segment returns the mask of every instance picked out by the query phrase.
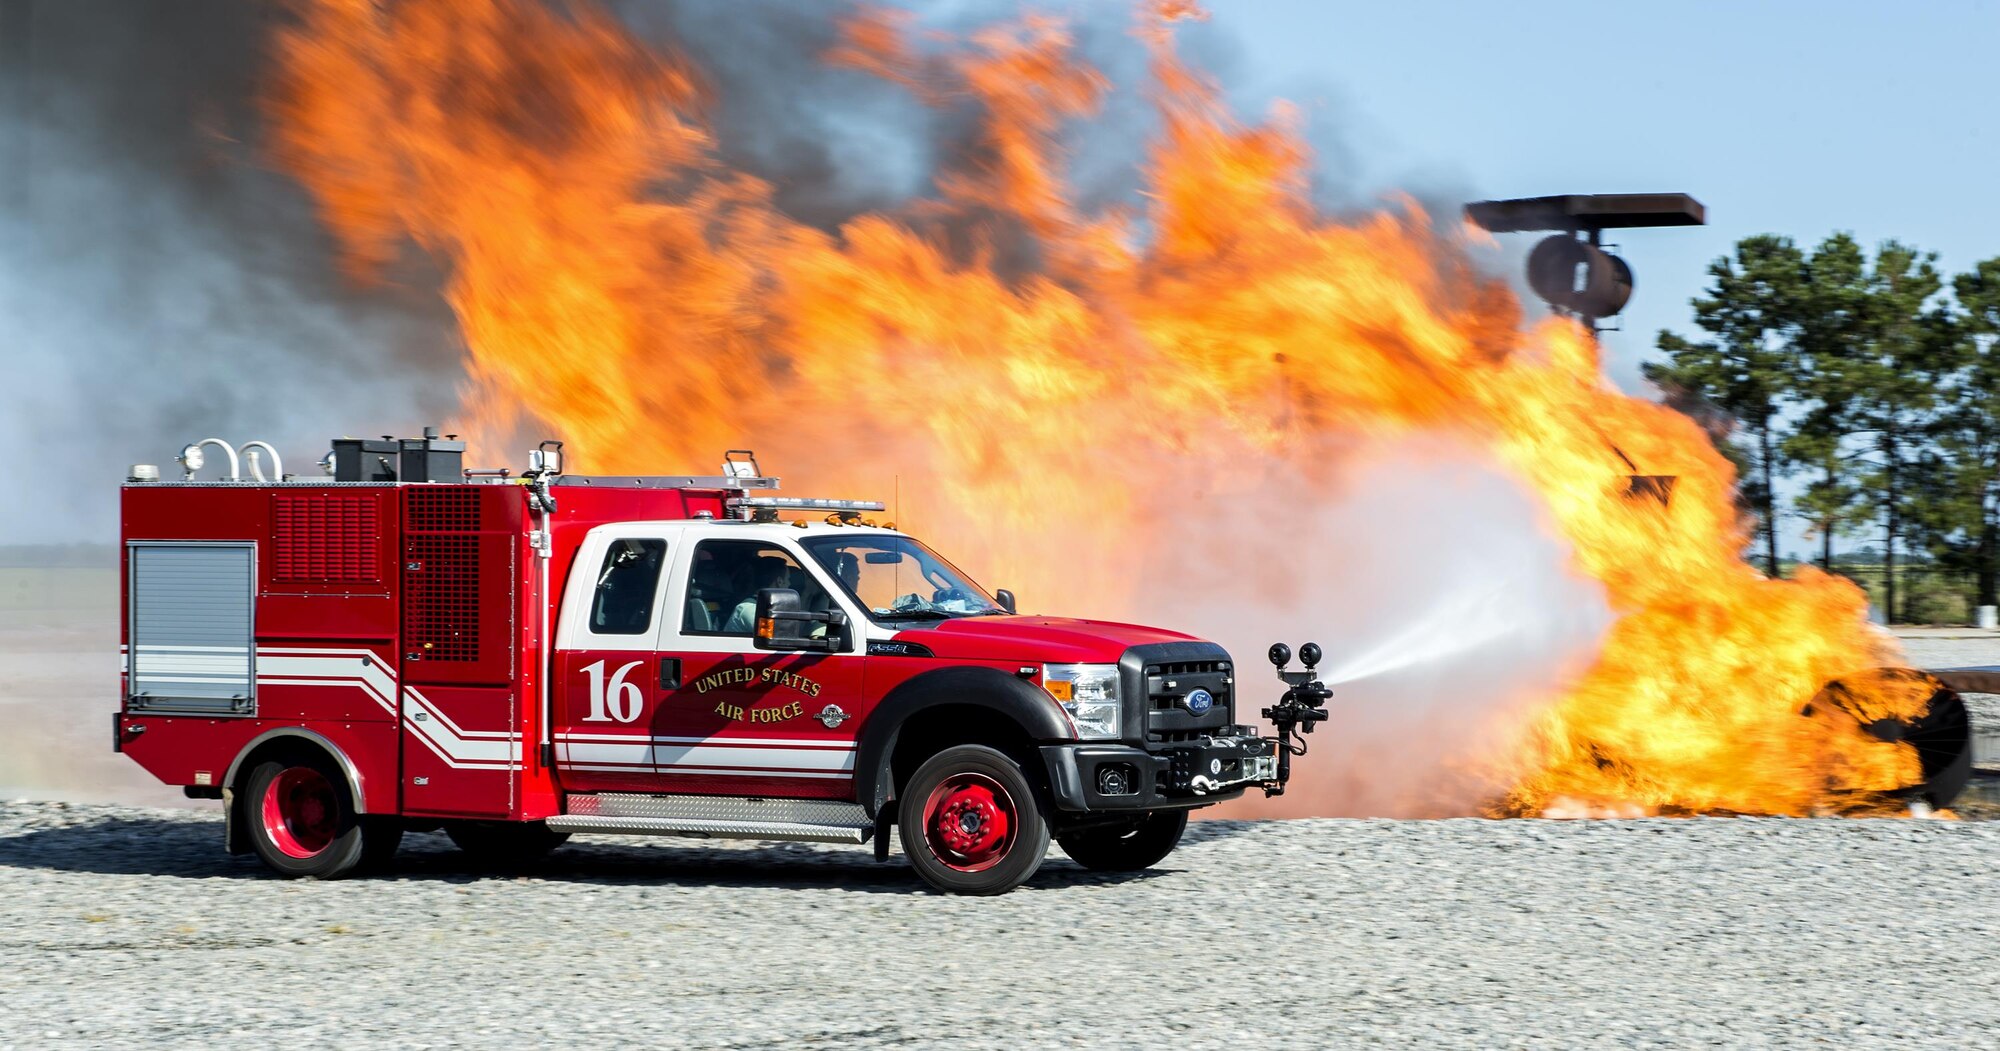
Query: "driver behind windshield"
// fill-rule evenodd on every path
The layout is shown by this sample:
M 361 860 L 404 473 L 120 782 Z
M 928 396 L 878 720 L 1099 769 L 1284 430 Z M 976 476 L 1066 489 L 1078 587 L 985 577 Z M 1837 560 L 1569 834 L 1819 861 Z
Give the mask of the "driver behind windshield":
M 876 538 L 817 537 L 803 541 L 805 547 L 875 619 L 884 621 L 948 619 L 960 616 L 976 616 L 1004 612 L 975 585 L 914 539 L 899 537 Z

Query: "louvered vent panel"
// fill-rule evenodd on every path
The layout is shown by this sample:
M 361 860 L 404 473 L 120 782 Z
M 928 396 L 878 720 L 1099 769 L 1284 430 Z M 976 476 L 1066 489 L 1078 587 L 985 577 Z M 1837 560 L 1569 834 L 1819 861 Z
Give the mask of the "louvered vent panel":
M 407 489 L 405 497 L 406 529 L 411 532 L 476 532 L 481 528 L 480 489 L 472 486 L 439 486 Z
M 480 657 L 480 576 L 478 536 L 472 534 L 480 525 L 479 491 L 470 487 L 410 487 L 405 490 L 405 552 L 404 639 L 410 658 L 425 662 L 477 662 Z
M 274 560 L 273 581 L 285 584 L 375 584 L 381 579 L 377 554 L 378 516 L 376 497 L 369 495 L 331 494 L 279 494 L 273 498 Z

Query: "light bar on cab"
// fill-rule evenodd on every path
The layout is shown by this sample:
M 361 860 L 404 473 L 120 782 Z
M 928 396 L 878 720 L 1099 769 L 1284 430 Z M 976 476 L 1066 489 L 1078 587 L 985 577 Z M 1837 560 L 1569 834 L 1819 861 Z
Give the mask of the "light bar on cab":
M 816 498 L 780 497 L 741 497 L 728 500 L 730 506 L 779 510 L 812 510 L 842 512 L 884 511 L 887 507 L 883 502 Z

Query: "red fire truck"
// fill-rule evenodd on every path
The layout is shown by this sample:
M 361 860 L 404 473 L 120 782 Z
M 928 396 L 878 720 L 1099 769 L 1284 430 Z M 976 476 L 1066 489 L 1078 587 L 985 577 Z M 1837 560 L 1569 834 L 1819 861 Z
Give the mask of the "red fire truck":
M 1008 591 L 988 592 L 915 538 L 867 519 L 880 503 L 780 497 L 749 453 L 730 452 L 720 477 L 565 476 L 559 443 L 543 443 L 524 472 L 462 470 L 463 443 L 427 428 L 423 438 L 336 441 L 317 480 L 287 477 L 268 444 L 245 445 L 254 477 L 243 479 L 238 451 L 215 438 L 185 448 L 181 481 L 137 465 L 123 491 L 123 697 L 114 746 L 189 796 L 226 802 L 225 845 L 289 876 L 336 877 L 386 862 L 407 830 L 443 829 L 466 852 L 497 859 L 546 853 L 575 832 L 869 843 L 885 859 L 891 825 L 921 878 L 945 892 L 1004 893 L 1036 871 L 1052 836 L 1083 866 L 1122 871 L 1154 865 L 1176 846 L 1191 810 L 1283 783 L 1298 746 L 1289 731 L 1325 716 L 1311 672 L 1293 673 L 1274 739 L 1235 722 L 1236 668 L 1222 647 L 1180 633 L 1126 624 L 1016 614 Z M 228 455 L 226 477 L 200 480 L 204 446 Z M 254 445 L 271 456 L 268 482 Z

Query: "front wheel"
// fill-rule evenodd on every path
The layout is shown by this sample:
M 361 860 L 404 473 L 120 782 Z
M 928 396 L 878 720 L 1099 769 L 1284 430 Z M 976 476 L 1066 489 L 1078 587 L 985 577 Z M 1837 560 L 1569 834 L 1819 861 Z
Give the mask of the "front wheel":
M 1188 823 L 1188 812 L 1184 810 L 1150 812 L 1129 823 L 1076 829 L 1056 836 L 1060 846 L 1072 859 L 1087 869 L 1106 872 L 1136 872 L 1148 868 L 1164 859 L 1177 845 Z
M 946 749 L 920 765 L 904 788 L 898 804 L 900 844 L 921 877 L 934 888 L 950 893 L 985 896 L 1004 893 L 1023 883 L 1039 868 L 1048 848 L 1049 829 L 1032 787 L 1018 764 L 1001 752 L 987 746 L 965 745 Z
M 261 763 L 251 772 L 238 806 L 243 806 L 253 849 L 267 866 L 287 877 L 339 878 L 381 855 L 380 849 L 370 850 L 370 839 L 388 840 L 390 832 L 357 816 L 343 779 L 326 763 L 313 758 L 301 757 Z

